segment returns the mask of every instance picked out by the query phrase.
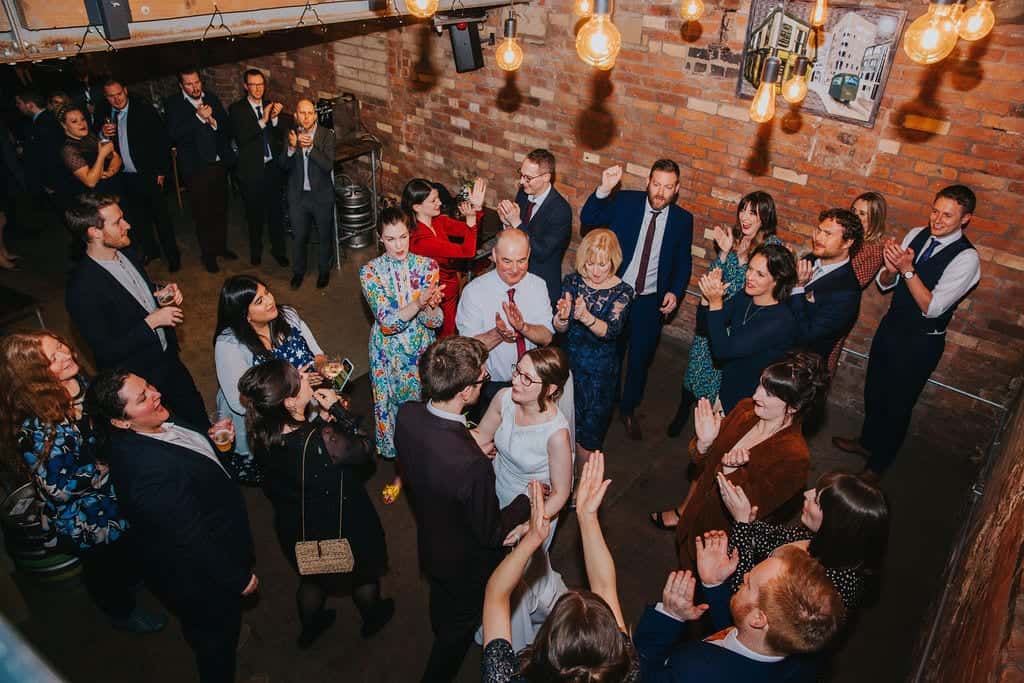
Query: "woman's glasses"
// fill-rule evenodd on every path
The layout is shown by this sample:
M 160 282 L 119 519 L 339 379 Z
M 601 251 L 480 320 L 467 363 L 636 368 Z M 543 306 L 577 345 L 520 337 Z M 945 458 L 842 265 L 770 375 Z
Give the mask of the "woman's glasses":
M 528 387 L 535 383 L 542 383 L 541 379 L 532 377 L 522 372 L 517 364 L 512 364 L 512 376 L 514 379 L 517 375 L 521 382 Z

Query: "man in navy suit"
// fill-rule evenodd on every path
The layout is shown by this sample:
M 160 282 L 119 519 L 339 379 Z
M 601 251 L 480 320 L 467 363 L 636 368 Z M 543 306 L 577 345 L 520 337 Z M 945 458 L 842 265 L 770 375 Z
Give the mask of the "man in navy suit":
M 562 260 L 571 238 L 572 220 L 572 211 L 568 202 L 553 186 L 555 170 L 555 158 L 551 152 L 545 149 L 535 149 L 528 154 L 522 163 L 520 171 L 520 187 L 514 202 L 503 200 L 498 204 L 497 211 L 505 227 L 522 229 L 529 237 L 530 247 L 529 272 L 541 277 L 545 282 L 553 306 L 561 294 L 561 270 Z
M 69 230 L 86 242 L 86 256 L 77 263 L 68 280 L 65 298 L 70 317 L 93 353 L 98 369 L 121 368 L 146 376 L 164 395 L 165 402 L 178 415 L 197 427 L 208 427 L 208 418 L 203 401 L 188 370 L 179 357 L 175 327 L 183 321 L 181 305 L 183 298 L 175 283 L 158 291 L 147 275 L 143 266 L 124 250 L 132 243 L 129 234 L 131 228 L 114 196 L 83 192 L 75 206 L 68 209 L 65 218 Z M 155 295 L 169 293 L 168 303 L 159 306 Z
M 863 241 L 863 225 L 857 216 L 848 210 L 840 208 L 825 209 L 818 216 L 819 223 L 812 236 L 812 253 L 798 261 L 798 286 L 793 289 L 787 302 L 797 321 L 799 330 L 798 346 L 818 354 L 827 362 L 835 344 L 847 334 L 857 320 L 862 290 L 850 263 L 850 252 L 857 249 Z
M 731 683 L 735 681 L 811 683 L 817 679 L 818 659 L 811 654 L 822 650 L 838 630 L 846 614 L 842 601 L 821 564 L 804 550 L 784 545 L 746 574 L 740 590 L 731 596 L 729 577 L 737 569 L 738 553 L 728 554 L 726 534 L 712 532 L 704 543 L 698 542 L 698 567 L 708 605 L 693 605 L 694 580 L 689 571 L 670 574 L 663 593 L 663 602 L 647 608 L 633 636 L 641 667 L 641 679 L 647 683 Z M 707 638 L 678 644 L 686 629 L 685 622 L 699 619 L 706 610 L 716 632 Z
M 619 410 L 629 438 L 636 440 L 642 439 L 641 429 L 633 413 L 643 396 L 648 369 L 656 349 L 664 317 L 670 316 L 678 306 L 690 277 L 693 222 L 692 215 L 674 203 L 679 186 L 680 170 L 674 161 L 661 159 L 651 167 L 646 192 L 621 190 L 612 195 L 622 176 L 622 166 L 614 166 L 604 170 L 601 184 L 587 200 L 581 211 L 581 222 L 586 225 L 607 225 L 616 233 L 624 258 L 617 274 L 635 290 L 637 296 L 631 307 L 626 333 L 619 336 L 620 352 L 626 355 L 626 373 Z

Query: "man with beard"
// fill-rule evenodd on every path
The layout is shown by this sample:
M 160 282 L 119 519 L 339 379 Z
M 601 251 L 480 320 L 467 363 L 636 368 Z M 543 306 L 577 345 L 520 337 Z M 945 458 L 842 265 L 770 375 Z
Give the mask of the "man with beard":
M 632 637 L 640 659 L 641 680 L 662 683 L 730 683 L 734 681 L 809 683 L 816 682 L 820 659 L 812 654 L 822 651 L 839 629 L 845 618 L 845 609 L 823 566 L 804 550 L 787 544 L 747 573 L 739 590 L 730 598 L 729 578 L 736 568 L 739 553 L 728 554 L 728 539 L 722 531 L 697 539 L 698 569 L 708 604 L 693 604 L 695 580 L 688 571 L 670 573 L 664 589 L 662 602 L 647 608 Z M 685 622 L 699 620 L 706 610 L 716 632 L 704 639 L 677 644 L 686 629 Z
M 819 224 L 812 236 L 812 252 L 797 262 L 798 286 L 794 287 L 787 302 L 799 326 L 798 346 L 819 355 L 826 360 L 830 357 L 833 348 L 849 331 L 856 322 L 862 292 L 850 262 L 850 252 L 856 250 L 863 240 L 863 226 L 859 218 L 850 211 L 840 208 L 825 209 L 818 216 Z
M 626 375 L 622 390 L 619 413 L 630 439 L 642 440 L 642 432 L 633 412 L 642 399 L 649 366 L 656 350 L 663 320 L 675 311 L 690 277 L 693 219 L 691 214 L 674 203 L 679 187 L 680 169 L 674 161 L 663 159 L 655 162 L 650 171 L 646 192 L 621 190 L 612 195 L 622 176 L 622 166 L 608 167 L 603 173 L 601 184 L 587 200 L 581 211 L 581 222 L 587 226 L 605 225 L 615 232 L 623 252 L 623 260 L 617 275 L 635 290 L 636 295 L 624 333 L 619 336 L 619 351 L 626 359 Z

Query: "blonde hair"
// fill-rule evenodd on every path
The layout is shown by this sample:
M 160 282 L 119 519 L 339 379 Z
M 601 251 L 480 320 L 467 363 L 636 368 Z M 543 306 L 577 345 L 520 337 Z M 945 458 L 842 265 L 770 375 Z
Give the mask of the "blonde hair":
M 583 239 L 576 253 L 576 272 L 583 276 L 587 276 L 585 267 L 595 252 L 600 252 L 606 255 L 611 262 L 611 272 L 616 273 L 623 260 L 623 254 L 618 240 L 614 232 L 608 229 L 601 228 L 590 231 Z
M 857 201 L 864 201 L 868 206 L 868 224 L 865 229 L 864 242 L 868 242 L 876 240 L 884 235 L 887 212 L 887 204 L 884 196 L 876 192 L 870 191 L 861 194 L 851 202 L 851 211 Z

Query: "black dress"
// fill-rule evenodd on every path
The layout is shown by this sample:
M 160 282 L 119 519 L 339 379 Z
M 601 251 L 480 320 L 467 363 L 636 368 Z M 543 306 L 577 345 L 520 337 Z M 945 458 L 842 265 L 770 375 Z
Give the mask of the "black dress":
M 74 174 L 79 168 L 86 167 L 91 168 L 97 159 L 99 142 L 95 135 L 91 133 L 82 139 L 67 137 L 61 150 L 61 157 L 64 167 L 64 171 L 55 183 L 59 201 L 69 205 L 73 199 L 83 192 L 91 192 L 113 194 L 121 194 L 123 189 L 121 171 L 108 178 L 101 178 L 94 188 L 89 188 L 78 179 Z
M 351 576 L 356 584 L 368 583 L 380 577 L 388 567 L 384 531 L 377 513 L 365 489 L 361 468 L 372 460 L 361 436 L 357 434 L 351 417 L 337 402 L 330 411 L 336 422 L 313 421 L 284 436 L 284 444 L 256 454 L 263 474 L 263 490 L 274 508 L 275 529 L 285 557 L 297 569 L 293 545 L 300 540 L 300 513 L 301 467 L 304 444 L 312 431 L 306 451 L 305 476 L 305 540 L 324 540 L 339 538 L 339 492 L 343 499 L 341 536 L 348 538 L 356 564 Z
M 482 671 L 482 683 L 529 683 L 528 679 L 522 677 L 519 673 L 519 659 L 508 640 L 504 639 L 494 639 L 487 644 L 483 652 L 481 665 Z M 632 653 L 633 667 L 622 683 L 636 683 L 639 679 L 640 670 L 632 642 L 628 634 L 621 633 L 627 650 Z

